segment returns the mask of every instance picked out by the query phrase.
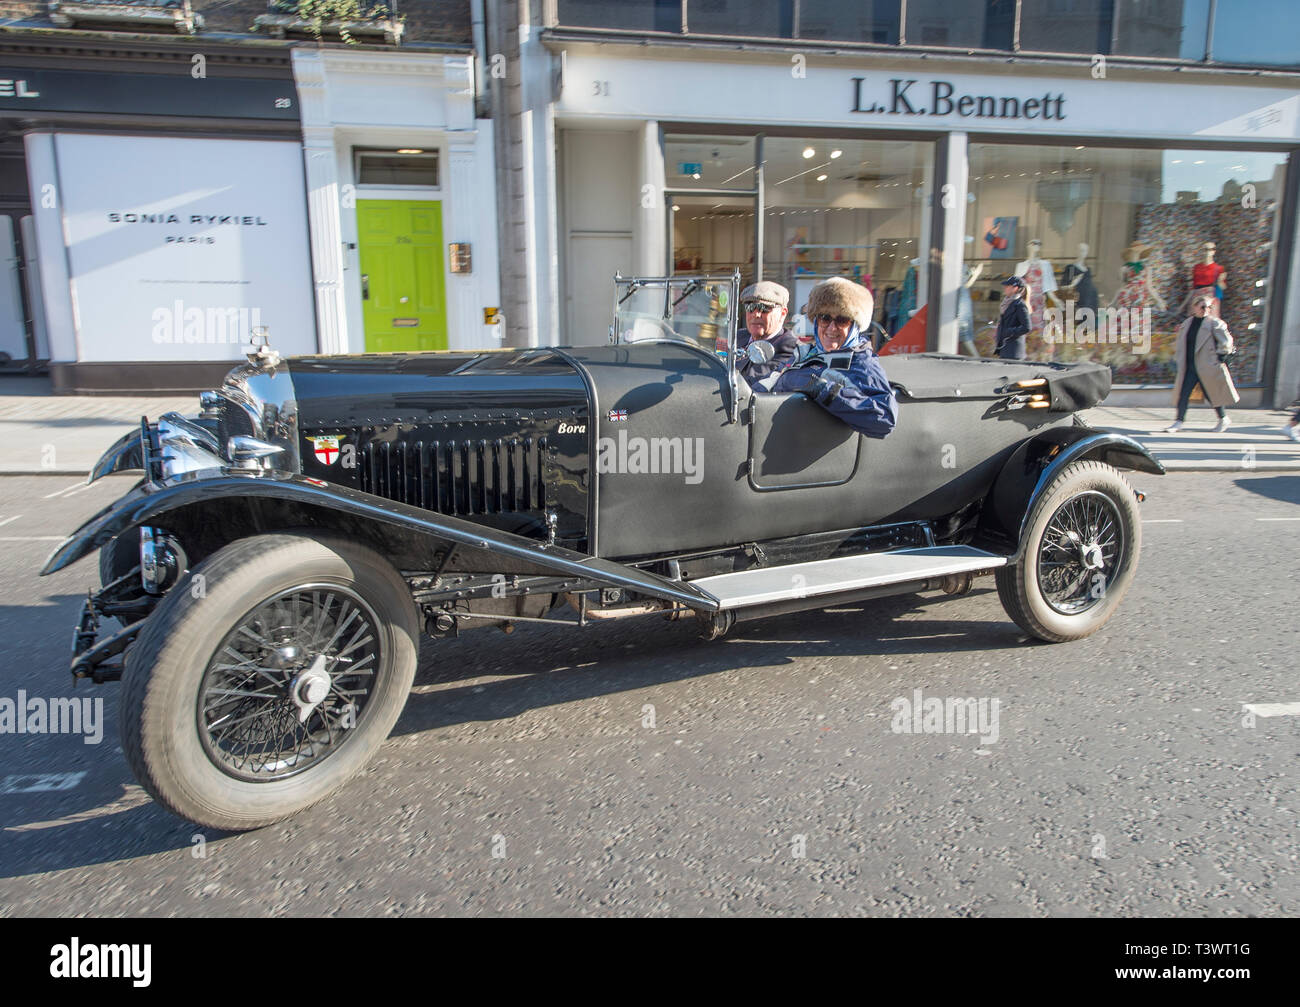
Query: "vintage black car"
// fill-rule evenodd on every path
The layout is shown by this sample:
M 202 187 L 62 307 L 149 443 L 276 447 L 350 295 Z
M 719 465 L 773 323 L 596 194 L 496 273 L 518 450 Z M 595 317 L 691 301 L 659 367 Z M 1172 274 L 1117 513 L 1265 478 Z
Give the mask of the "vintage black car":
M 865 438 L 802 395 L 757 394 L 736 371 L 736 277 L 618 279 L 609 345 L 281 359 L 265 344 L 201 401 L 198 416 L 165 415 L 113 445 L 90 476 L 140 469 L 144 478 L 55 549 L 42 572 L 56 572 L 99 549 L 100 586 L 86 601 L 75 635 L 72 673 L 99 682 L 122 679 L 121 741 L 137 778 L 160 803 L 195 823 L 222 829 L 254 828 L 286 817 L 327 796 L 364 765 L 394 725 L 412 684 L 421 638 L 540 620 L 583 626 L 620 618 L 694 618 L 707 639 L 742 621 L 904 592 L 964 593 L 977 576 L 992 574 L 1009 617 L 1030 636 L 1057 643 L 1090 635 L 1116 611 L 1136 572 L 1141 534 L 1136 493 L 1117 468 L 1160 474 L 1164 468 L 1131 438 L 1084 426 L 1074 414 L 1105 397 L 1110 379 L 1107 368 L 922 354 L 882 357 L 899 402 L 897 427 L 884 439 Z

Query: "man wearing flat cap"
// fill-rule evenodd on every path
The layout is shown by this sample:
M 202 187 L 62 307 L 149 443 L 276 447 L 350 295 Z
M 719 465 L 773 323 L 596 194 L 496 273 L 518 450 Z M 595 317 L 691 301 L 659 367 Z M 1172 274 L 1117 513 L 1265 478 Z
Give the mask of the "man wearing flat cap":
M 882 438 L 892 431 L 897 421 L 897 400 L 883 368 L 874 353 L 868 335 L 874 308 L 874 300 L 870 291 L 862 285 L 840 277 L 833 277 L 815 286 L 810 292 L 805 313 L 816 325 L 815 342 L 804 357 L 781 373 L 772 386 L 773 393 L 800 392 L 835 416 L 867 436 Z
M 740 298 L 745 320 L 737 338 L 738 372 L 752 384 L 787 367 L 798 356 L 799 344 L 795 335 L 783 327 L 788 314 L 789 293 L 786 287 L 771 281 L 761 281 L 745 288 Z M 754 340 L 765 340 L 771 343 L 775 352 L 772 360 L 766 363 L 752 363 L 743 352 Z

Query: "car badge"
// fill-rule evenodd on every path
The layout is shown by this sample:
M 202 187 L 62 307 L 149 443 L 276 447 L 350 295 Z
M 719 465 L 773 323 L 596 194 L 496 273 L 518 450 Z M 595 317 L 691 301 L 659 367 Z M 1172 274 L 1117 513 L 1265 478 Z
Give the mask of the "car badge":
M 307 438 L 313 443 L 315 456 L 323 465 L 332 465 L 339 455 L 339 441 L 343 435 L 335 435 L 331 436 L 311 436 Z
M 608 420 L 612 422 L 621 421 L 626 421 L 628 417 L 628 411 L 625 409 L 613 409 L 608 411 Z

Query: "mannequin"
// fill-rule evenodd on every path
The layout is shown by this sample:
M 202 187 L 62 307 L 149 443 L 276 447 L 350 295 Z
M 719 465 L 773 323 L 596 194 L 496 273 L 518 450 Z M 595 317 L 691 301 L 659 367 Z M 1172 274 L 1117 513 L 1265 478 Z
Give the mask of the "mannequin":
M 1098 307 L 1098 293 L 1093 281 L 1091 270 L 1085 263 L 1091 247 L 1086 243 L 1079 243 L 1078 248 L 1078 258 L 1063 270 L 1061 294 L 1067 302 L 1072 300 L 1076 302 L 1076 310 L 1086 308 L 1095 313 Z
M 1061 303 L 1056 294 L 1057 284 L 1051 263 L 1041 258 L 1042 242 L 1032 238 L 1028 243 L 1028 258 L 1017 265 L 1015 275 L 1022 277 L 1027 284 L 1030 315 L 1031 332 L 1041 332 L 1044 325 L 1044 309 L 1049 298 L 1054 306 L 1059 307 Z M 1040 349 L 1049 359 L 1054 353 L 1054 344 L 1044 342 Z
M 984 263 L 978 263 L 972 266 L 967 267 L 964 283 L 958 291 L 957 314 L 959 345 L 959 352 L 972 356 L 980 356 L 974 342 L 974 330 L 973 307 L 971 288 L 983 271 Z
M 1215 317 L 1221 317 L 1222 301 L 1226 291 L 1226 269 L 1215 261 L 1216 247 L 1215 242 L 1206 242 L 1203 246 L 1203 255 L 1202 262 L 1193 268 L 1192 290 L 1187 300 L 1193 300 L 1198 294 L 1207 293 L 1212 294 L 1215 299 L 1213 311 Z
M 1111 307 L 1141 310 L 1150 300 L 1160 312 L 1167 311 L 1167 305 L 1148 282 L 1150 276 L 1146 271 L 1147 262 L 1153 251 L 1151 246 L 1142 242 L 1134 242 L 1123 250 L 1124 264 L 1119 271 L 1124 284 L 1111 302 Z
M 899 307 L 898 325 L 900 329 L 917 311 L 917 268 L 920 262 L 919 258 L 915 258 L 910 261 L 903 283 Z

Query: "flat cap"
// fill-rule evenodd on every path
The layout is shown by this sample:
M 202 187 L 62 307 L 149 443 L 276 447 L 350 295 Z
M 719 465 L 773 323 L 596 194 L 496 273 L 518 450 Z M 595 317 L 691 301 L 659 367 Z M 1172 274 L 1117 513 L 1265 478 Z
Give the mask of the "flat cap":
M 742 291 L 741 298 L 742 305 L 750 301 L 760 301 L 776 305 L 783 308 L 788 308 L 789 300 L 789 291 L 783 285 L 770 281 L 765 280 L 748 286 Z

